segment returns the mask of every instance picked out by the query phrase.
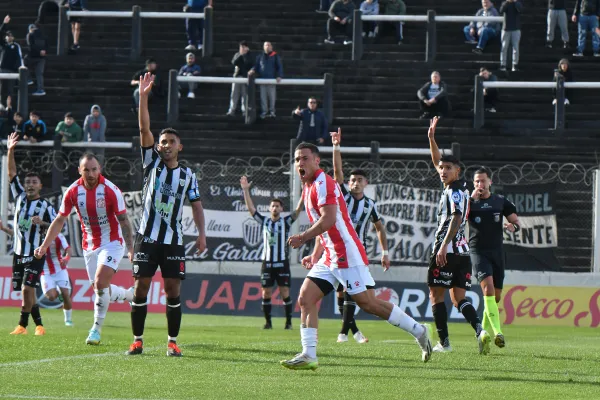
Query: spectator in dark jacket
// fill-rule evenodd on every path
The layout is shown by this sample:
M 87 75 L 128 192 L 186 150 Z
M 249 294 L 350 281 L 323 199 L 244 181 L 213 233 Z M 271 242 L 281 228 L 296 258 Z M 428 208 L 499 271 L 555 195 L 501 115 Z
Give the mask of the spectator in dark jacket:
M 556 82 L 561 75 L 564 79 L 564 82 L 574 82 L 573 74 L 568 59 L 565 58 L 560 60 L 558 64 L 558 68 L 554 72 L 553 82 Z M 570 102 L 567 96 L 567 89 L 565 89 L 565 97 L 564 104 L 569 106 Z M 554 99 L 552 103 L 553 105 L 556 104 L 556 89 L 553 89 Z
M 600 56 L 600 38 L 598 30 L 598 20 L 600 17 L 600 0 L 577 0 L 572 18 L 572 21 L 578 23 L 578 41 L 577 52 L 572 55 L 582 58 L 588 31 L 592 32 L 592 43 L 594 56 Z
M 201 50 L 203 46 L 204 20 L 205 19 L 189 18 L 186 21 L 186 29 L 188 41 L 188 45 L 184 50 L 192 51 L 197 49 Z M 187 4 L 184 6 L 183 11 L 193 13 L 203 13 L 205 7 L 212 7 L 213 0 L 187 0 Z
M 506 71 L 508 54 L 509 49 L 512 48 L 512 71 L 518 71 L 519 53 L 519 45 L 521 37 L 521 25 L 520 16 L 523 6 L 520 0 L 507 0 L 502 3 L 499 11 L 504 17 L 503 29 L 501 38 L 502 46 L 500 61 L 500 71 Z
M 566 50 L 569 45 L 568 20 L 566 9 L 566 0 L 548 0 L 547 28 L 546 47 L 552 48 L 557 22 L 560 29 L 563 42 L 563 46 Z
M 379 0 L 380 10 L 380 15 L 406 15 L 406 7 L 405 3 L 401 0 Z M 379 22 L 379 34 L 381 34 L 382 28 L 385 24 L 390 24 L 395 28 L 398 45 L 401 45 L 403 40 L 403 22 Z
M 68 17 L 71 24 L 71 30 L 73 38 L 73 44 L 71 48 L 73 50 L 79 50 L 80 46 L 79 41 L 81 31 L 81 27 L 82 17 L 72 17 Z M 62 5 L 70 9 L 68 11 L 82 11 L 87 9 L 87 0 L 63 0 Z
M 181 67 L 178 74 L 180 76 L 201 76 L 201 68 L 195 62 L 195 55 L 192 53 L 188 53 L 186 56 L 186 64 Z M 192 82 L 181 82 L 180 87 L 184 89 L 187 88 L 189 89 L 187 97 L 192 99 L 196 97 L 194 91 L 195 91 L 198 83 Z
M 31 94 L 34 96 L 42 96 L 46 94 L 44 90 L 44 73 L 46 58 L 47 46 L 47 42 L 42 31 L 32 23 L 29 27 L 29 32 L 26 39 L 29 47 L 29 53 L 27 57 L 28 69 L 35 74 L 37 90 Z
M 495 108 L 497 103 L 498 93 L 498 88 L 483 88 L 484 96 L 484 106 L 485 110 L 492 113 L 496 112 Z M 499 79 L 489 70 L 485 67 L 481 67 L 479 75 L 482 77 L 484 81 L 495 82 Z
M 254 68 L 248 74 L 258 74 L 260 78 L 271 79 L 276 79 L 277 83 L 279 83 L 283 76 L 283 69 L 280 56 L 273 50 L 273 45 L 269 42 L 265 42 L 263 46 L 264 52 L 256 58 L 256 62 Z M 268 116 L 274 118 L 276 117 L 275 107 L 276 105 L 276 85 L 272 84 L 267 85 L 260 85 L 261 111 L 260 118 L 264 119 Z
M 447 96 L 447 89 L 446 84 L 442 81 L 439 72 L 435 71 L 431 75 L 431 82 L 426 83 L 417 93 L 419 99 L 420 109 L 423 113 L 420 118 L 424 119 L 427 118 L 431 118 L 435 116 L 443 117 L 448 113 L 449 107 L 449 102 Z
M 301 110 L 299 106 L 292 112 L 292 117 L 296 120 L 300 121 L 297 138 L 298 142 L 309 142 L 315 144 L 324 144 L 324 143 L 328 136 L 328 124 L 325 116 L 321 111 L 317 109 L 317 99 L 311 96 L 308 100 L 308 108 Z
M 316 12 L 321 13 L 328 13 L 331 6 L 332 0 L 320 0 L 320 5 L 319 9 L 316 10 Z
M 249 51 L 249 47 L 247 41 L 242 41 L 239 45 L 239 50 L 233 57 L 231 62 L 234 67 L 233 77 L 242 78 L 248 78 L 248 72 L 254 67 L 254 61 Z M 237 109 L 237 107 L 241 99 L 241 109 L 242 113 L 245 113 L 246 107 L 247 84 L 243 83 L 233 83 L 231 91 L 229 109 L 227 113 L 228 116 L 235 116 Z
M 134 108 L 131 110 L 137 112 L 139 105 L 139 78 L 149 72 L 154 76 L 153 86 L 150 93 L 149 98 L 155 97 L 161 97 L 164 95 L 163 86 L 161 79 L 161 75 L 158 70 L 158 66 L 156 60 L 150 58 L 146 60 L 146 67 L 136 72 L 133 76 L 131 82 L 131 86 L 136 87 L 133 94 Z
M 43 141 L 51 138 L 51 135 L 47 135 L 47 128 L 45 123 L 40 118 L 40 114 L 36 111 L 30 111 L 30 119 L 23 126 L 23 140 L 28 140 L 32 143 L 42 142 Z
M 18 73 L 19 68 L 24 67 L 22 52 L 19 44 L 14 41 L 14 36 L 10 31 L 6 30 L 6 25 L 10 24 L 10 17 L 7 15 L 0 26 L 0 73 Z M 1 91 L 0 103 L 3 103 L 7 96 L 12 96 L 16 80 L 11 79 L 0 81 L 1 87 Z
M 352 35 L 353 27 L 352 23 L 355 5 L 351 0 L 335 0 L 329 10 L 329 17 L 327 24 L 327 38 L 324 43 L 335 44 L 334 38 L 339 35 L 344 35 L 346 38 L 344 44 L 352 44 Z
M 500 23 L 494 22 L 472 22 L 464 28 L 465 37 L 468 43 L 477 44 L 476 48 L 472 51 L 478 55 L 482 53 L 488 41 L 497 38 L 500 32 Z M 478 10 L 475 16 L 495 17 L 499 16 L 498 12 L 490 0 L 482 0 L 482 8 Z

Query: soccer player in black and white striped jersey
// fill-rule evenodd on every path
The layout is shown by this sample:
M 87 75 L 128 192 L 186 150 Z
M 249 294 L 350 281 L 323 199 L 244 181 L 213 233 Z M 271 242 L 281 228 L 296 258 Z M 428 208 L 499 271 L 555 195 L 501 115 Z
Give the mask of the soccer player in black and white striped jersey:
M 45 333 L 38 305 L 36 303 L 36 288 L 38 287 L 45 260 L 34 257 L 34 251 L 44 240 L 47 228 L 56 216 L 56 212 L 50 202 L 40 197 L 42 186 L 41 178 L 39 174 L 32 172 L 26 174 L 23 187 L 18 179 L 14 152 L 19 139 L 18 133 L 12 133 L 7 140 L 8 173 L 11 191 L 15 205 L 13 225 L 14 234 L 13 239 L 13 273 L 12 280 L 13 290 L 22 292 L 22 306 L 19 323 L 11 334 L 27 334 L 28 319 L 30 314 L 36 324 L 35 335 L 44 335 Z
M 140 102 L 139 107 L 139 123 L 144 175 L 143 202 L 144 206 L 142 220 L 135 239 L 133 261 L 133 274 L 135 278 L 134 298 L 132 304 L 131 317 L 134 342 L 129 348 L 128 355 L 134 355 L 143 353 L 142 338 L 147 311 L 147 296 L 152 279 L 158 267 L 161 269 L 167 301 L 166 313 L 168 328 L 168 338 L 167 355 L 178 357 L 182 355 L 176 342 L 182 318 L 180 295 L 181 280 L 185 279 L 185 263 L 186 257 L 183 241 L 182 217 L 185 198 L 189 200 L 198 235 L 195 246 L 201 254 L 206 248 L 206 240 L 203 209 L 196 177 L 191 169 L 181 166 L 178 160 L 178 154 L 183 148 L 178 132 L 170 127 L 161 131 L 156 149 L 153 135 L 150 130 L 150 118 L 148 108 L 148 98 L 152 88 L 154 76 L 147 72 L 139 81 Z
M 381 262 L 385 271 L 390 268 L 386 231 L 378 213 L 375 201 L 365 196 L 364 191 L 368 183 L 366 172 L 358 169 L 351 171 L 349 182 L 350 191 L 345 187 L 340 147 L 341 141 L 341 128 L 336 132 L 332 132 L 334 177 L 340 186 L 352 221 L 359 238 L 366 250 L 367 244 L 367 234 L 371 221 L 374 226 L 382 249 Z M 367 343 L 368 340 L 357 327 L 354 316 L 356 309 L 356 304 L 344 289 L 343 285 L 338 285 L 337 292 L 338 308 L 343 318 L 342 328 L 338 336 L 337 343 L 348 342 L 348 334 L 351 329 L 355 340 L 359 343 Z
M 278 198 L 271 199 L 269 207 L 270 217 L 266 217 L 257 211 L 251 198 L 250 189 L 252 182 L 248 182 L 247 177 L 241 176 L 240 185 L 243 190 L 245 203 L 251 216 L 262 225 L 263 245 L 261 274 L 262 296 L 262 307 L 266 322 L 263 329 L 272 329 L 271 308 L 272 289 L 276 281 L 279 288 L 281 297 L 285 307 L 286 320 L 285 329 L 292 329 L 292 319 L 293 303 L 289 294 L 291 279 L 290 267 L 288 257 L 288 246 L 287 242 L 293 222 L 297 219 L 302 207 L 302 198 L 295 209 L 290 215 L 284 217 L 280 215 L 283 210 L 283 202 Z
M 428 283 L 433 315 L 440 341 L 432 350 L 438 352 L 448 352 L 452 350 L 449 340 L 447 320 L 447 311 L 445 303 L 445 291 L 450 288 L 453 304 L 463 315 L 475 331 L 479 346 L 479 354 L 488 354 L 491 340 L 490 336 L 482 327 L 481 322 L 473 305 L 465 298 L 466 290 L 471 289 L 471 277 L 472 269 L 469 254 L 469 247 L 464 230 L 468 219 L 470 200 L 469 192 L 466 188 L 466 183 L 460 179 L 460 167 L 459 160 L 453 156 L 441 155 L 435 139 L 435 131 L 439 119 L 436 117 L 431 120 L 428 136 L 432 161 L 439 175 L 444 188 L 440 200 L 438 214 L 438 228 L 435 234 L 435 240 L 428 270 Z

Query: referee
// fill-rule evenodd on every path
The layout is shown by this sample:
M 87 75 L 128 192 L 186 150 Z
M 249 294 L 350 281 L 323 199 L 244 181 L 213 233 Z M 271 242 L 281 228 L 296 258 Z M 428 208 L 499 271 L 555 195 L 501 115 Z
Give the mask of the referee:
M 474 190 L 470 200 L 469 229 L 469 244 L 471 251 L 470 255 L 473 268 L 482 290 L 484 298 L 484 305 L 483 326 L 486 331 L 494 331 L 496 345 L 501 348 L 505 346 L 505 340 L 501 330 L 498 306 L 501 297 L 505 272 L 505 258 L 503 248 L 503 229 L 513 232 L 520 231 L 520 226 L 515 205 L 503 196 L 490 193 L 492 171 L 482 166 L 474 173 Z M 509 221 L 503 224 L 503 216 Z
M 287 241 L 292 223 L 296 220 L 301 211 L 302 203 L 302 198 L 293 213 L 282 218 L 280 214 L 283 210 L 283 202 L 279 199 L 275 198 L 271 200 L 269 205 L 270 217 L 266 217 L 258 212 L 251 199 L 250 188 L 252 182 L 248 182 L 246 176 L 241 176 L 240 185 L 243 190 L 245 203 L 251 216 L 262 225 L 263 246 L 261 275 L 262 295 L 262 307 L 266 322 L 263 329 L 272 329 L 271 312 L 272 289 L 276 281 L 285 307 L 286 320 L 285 329 L 288 330 L 292 329 L 292 317 L 293 305 L 289 291 L 291 280 L 291 276 L 287 248 Z

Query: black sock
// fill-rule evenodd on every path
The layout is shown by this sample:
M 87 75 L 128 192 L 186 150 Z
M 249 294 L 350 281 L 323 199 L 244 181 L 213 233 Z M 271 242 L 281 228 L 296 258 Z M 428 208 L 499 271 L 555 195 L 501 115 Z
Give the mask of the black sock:
M 267 324 L 271 324 L 271 311 L 272 307 L 271 302 L 271 298 L 263 298 L 262 303 L 262 311 L 263 309 L 265 319 Z
M 342 333 L 347 335 L 350 329 L 354 335 L 358 330 L 354 317 L 356 308 L 356 303 L 352 300 L 351 296 L 344 292 L 343 319 Z
M 142 336 L 144 331 L 145 321 L 147 313 L 147 297 L 139 298 L 134 296 L 132 303 L 131 316 L 132 331 L 134 336 Z
M 291 324 L 292 318 L 293 307 L 293 303 L 291 299 L 292 298 L 288 296 L 288 297 L 283 299 L 285 310 L 286 320 L 286 324 Z
M 168 335 L 174 338 L 178 336 L 180 330 L 182 315 L 180 296 L 174 298 L 167 298 L 166 314 L 168 325 Z
M 343 313 L 344 297 L 337 297 L 337 301 L 338 309 L 343 319 Z
M 22 307 L 19 321 L 19 325 L 25 328 L 28 326 L 28 323 L 30 312 L 24 312 Z
M 449 345 L 449 341 L 448 326 L 447 322 L 448 318 L 448 315 L 445 303 L 441 302 L 433 305 L 432 310 L 435 323 L 440 342 L 444 346 Z
M 465 318 L 471 325 L 475 331 L 478 337 L 482 329 L 481 322 L 478 316 L 476 311 L 472 305 L 468 300 L 464 299 L 458 304 L 458 310 L 462 313 Z
M 43 326 L 42 321 L 38 303 L 31 307 L 31 316 L 36 326 Z

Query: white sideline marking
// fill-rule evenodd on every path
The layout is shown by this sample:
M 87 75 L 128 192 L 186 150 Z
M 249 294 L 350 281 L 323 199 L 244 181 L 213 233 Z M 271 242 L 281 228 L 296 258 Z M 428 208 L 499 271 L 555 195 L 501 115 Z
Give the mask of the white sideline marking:
M 88 397 L 84 398 L 78 397 L 68 397 L 60 396 L 62 397 L 44 396 L 29 396 L 23 395 L 1 394 L 2 398 L 13 399 L 35 399 L 58 400 L 149 400 L 147 399 L 121 398 L 94 398 Z

